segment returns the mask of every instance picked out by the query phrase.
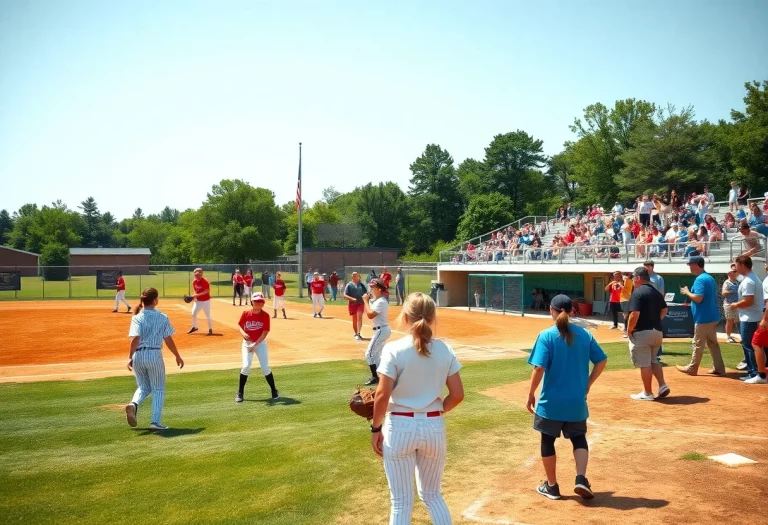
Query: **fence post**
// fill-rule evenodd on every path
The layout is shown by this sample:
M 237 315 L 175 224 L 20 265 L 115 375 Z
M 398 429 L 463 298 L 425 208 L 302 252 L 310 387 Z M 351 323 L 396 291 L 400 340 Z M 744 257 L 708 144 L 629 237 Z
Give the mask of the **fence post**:
M 162 278 L 162 289 L 164 299 L 166 297 L 165 284 L 165 271 L 163 271 L 161 272 Z
M 502 278 L 502 313 L 505 314 L 506 312 L 506 304 L 505 283 L 505 279 L 502 275 L 501 280 Z
M 68 294 L 70 300 L 72 297 L 72 283 L 71 266 L 69 266 L 68 269 Z
M 220 275 L 220 267 L 221 266 L 217 265 L 217 296 L 220 297 L 220 280 L 221 282 Z
M 524 317 L 525 305 L 525 278 L 524 273 L 521 277 L 521 317 Z
M 45 296 L 45 278 L 43 275 L 42 284 L 42 297 L 44 300 Z

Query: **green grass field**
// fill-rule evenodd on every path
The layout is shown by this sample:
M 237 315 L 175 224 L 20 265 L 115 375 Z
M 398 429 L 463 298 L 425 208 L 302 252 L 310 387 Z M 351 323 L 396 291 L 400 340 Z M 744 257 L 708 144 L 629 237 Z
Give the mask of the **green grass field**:
M 20 292 L 0 291 L 0 300 L 29 299 L 90 299 L 115 297 L 112 290 L 96 290 L 96 275 L 92 276 L 75 276 L 66 281 L 51 281 L 38 277 L 22 277 Z M 154 272 L 147 275 L 126 275 L 126 297 L 137 298 L 145 287 L 157 288 L 161 297 L 181 297 L 191 291 L 192 273 L 184 271 Z M 208 271 L 205 275 L 212 287 L 212 294 L 217 297 L 231 297 L 232 287 L 229 273 Z M 417 291 L 428 293 L 430 289 L 430 282 L 436 276 L 415 274 L 406 276 L 406 289 L 408 293 Z M 284 272 L 282 276 L 288 288 L 287 297 L 298 297 L 297 274 Z M 260 291 L 260 286 L 253 289 Z
M 132 376 L 79 382 L 48 382 L 0 385 L 0 488 L 0 511 L 4 523 L 225 523 L 311 524 L 385 522 L 389 507 L 388 491 L 380 460 L 370 452 L 370 434 L 365 421 L 351 414 L 345 403 L 367 370 L 361 361 L 279 367 L 273 371 L 283 399 L 275 403 L 267 400 L 268 389 L 259 375 L 253 375 L 246 391 L 246 402 L 237 406 L 233 401 L 237 378 L 236 370 L 170 375 L 168 381 L 164 422 L 174 429 L 164 433 L 147 433 L 149 399 L 139 412 L 139 429 L 128 428 L 120 406 L 129 400 L 135 386 Z M 531 417 L 523 409 L 498 402 L 478 393 L 489 387 L 528 379 L 531 370 L 523 359 L 468 363 L 462 371 L 467 399 L 447 419 L 450 450 L 445 482 L 459 483 L 463 469 L 498 461 L 499 450 L 490 444 L 514 445 L 516 437 L 530 432 Z M 626 343 L 603 345 L 609 356 L 609 370 L 630 367 Z M 678 365 L 687 362 L 691 346 L 681 343 L 666 344 L 667 362 Z M 741 358 L 739 345 L 723 345 L 726 362 L 734 364 Z M 429 522 L 421 505 L 416 504 L 415 524 Z

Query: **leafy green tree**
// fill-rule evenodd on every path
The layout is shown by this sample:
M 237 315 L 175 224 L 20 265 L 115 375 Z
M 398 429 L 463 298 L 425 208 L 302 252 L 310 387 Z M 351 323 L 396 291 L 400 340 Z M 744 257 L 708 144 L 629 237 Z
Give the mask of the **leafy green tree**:
M 45 245 L 40 253 L 40 264 L 46 267 L 43 276 L 46 280 L 53 281 L 64 281 L 68 279 L 69 275 L 69 271 L 67 267 L 69 264 L 69 247 L 63 244 L 56 242 L 52 242 Z
M 322 190 L 323 197 L 323 201 L 331 206 L 339 197 L 343 194 L 337 190 L 333 185 Z
M 513 204 L 512 212 L 515 216 L 519 216 L 523 210 L 525 203 L 522 197 L 523 186 L 528 170 L 545 167 L 546 158 L 542 149 L 543 142 L 534 138 L 522 130 L 518 130 L 514 132 L 497 135 L 486 149 L 484 164 L 487 170 L 493 188 L 511 199 Z
M 392 182 L 374 184 L 370 183 L 360 188 L 357 204 L 357 211 L 363 231 L 366 244 L 371 247 L 390 248 L 402 246 L 401 240 L 403 228 L 403 220 L 406 214 L 405 204 L 407 198 L 398 185 Z
M 0 244 L 3 244 L 5 241 L 6 234 L 10 234 L 14 226 L 14 222 L 7 210 L 4 209 L 0 211 Z
M 755 81 L 745 83 L 746 94 L 744 98 L 745 112 L 731 110 L 731 117 L 734 122 L 728 137 L 732 162 L 737 179 L 752 190 L 752 196 L 758 196 L 768 189 L 768 79 L 761 83 Z
M 512 222 L 515 218 L 512 212 L 513 203 L 510 198 L 498 192 L 473 196 L 466 210 L 461 218 L 456 235 L 457 239 L 464 241 Z
M 36 204 L 24 204 L 18 211 L 14 212 L 12 219 L 13 221 L 13 229 L 5 234 L 6 240 L 9 246 L 23 250 L 27 249 L 27 239 L 29 234 L 29 230 L 32 225 L 35 215 L 40 212 Z
M 409 219 L 408 244 L 412 251 L 430 251 L 438 240 L 449 240 L 454 236 L 460 215 L 463 211 L 463 200 L 458 188 L 459 182 L 450 154 L 437 145 L 429 144 L 423 154 L 414 161 L 410 167 L 412 174 L 410 181 L 409 200 L 410 210 Z
M 147 220 L 137 221 L 135 226 L 127 236 L 128 242 L 128 247 L 137 248 L 149 248 L 152 254 L 151 259 L 152 264 L 162 264 L 159 259 L 160 249 L 164 244 L 173 229 L 173 225 L 165 223 Z M 162 261 L 167 264 L 168 262 Z
M 132 218 L 136 220 L 143 219 L 145 218 L 143 211 L 140 207 L 136 208 L 132 216 Z
M 238 179 L 230 180 L 225 179 L 213 187 L 206 200 L 191 221 L 191 238 L 194 245 L 194 255 L 204 262 L 211 261 L 221 261 L 242 263 L 252 259 L 271 259 L 278 255 L 281 251 L 277 236 L 282 216 L 279 209 L 275 204 L 273 192 L 265 189 L 252 187 L 248 183 Z
M 59 207 L 43 206 L 35 215 L 27 220 L 27 218 L 17 220 L 17 227 L 20 221 L 25 224 L 24 231 L 15 227 L 11 234 L 11 239 L 15 246 L 23 244 L 20 248 L 40 254 L 46 244 L 57 243 L 69 247 L 81 246 L 83 233 L 86 227 L 84 219 L 78 213 Z
M 86 200 L 81 202 L 78 208 L 82 210 L 82 215 L 85 221 L 86 227 L 83 236 L 83 243 L 84 247 L 98 247 L 97 234 L 97 229 L 102 222 L 97 203 L 93 197 L 88 197 Z
M 574 179 L 573 161 L 568 151 L 565 151 L 553 156 L 548 162 L 548 169 L 546 174 L 556 194 L 564 201 L 569 202 L 573 202 L 577 200 L 577 192 L 579 185 Z
M 180 216 L 179 210 L 166 206 L 159 215 L 160 222 L 176 225 L 177 224 Z
M 457 170 L 457 176 L 459 180 L 458 190 L 465 204 L 469 203 L 473 195 L 489 193 L 491 185 L 487 172 L 483 163 L 471 158 L 466 158 L 459 166 Z

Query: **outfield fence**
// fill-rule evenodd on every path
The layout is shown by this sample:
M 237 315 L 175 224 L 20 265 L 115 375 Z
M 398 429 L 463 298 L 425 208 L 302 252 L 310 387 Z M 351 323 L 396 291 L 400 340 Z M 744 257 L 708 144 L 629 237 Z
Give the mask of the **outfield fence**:
M 525 277 L 521 274 L 468 274 L 468 300 L 469 310 L 476 309 L 482 309 L 486 311 L 498 311 L 504 313 L 515 313 L 525 315 Z
M 19 271 L 20 290 L 0 290 L 0 299 L 92 299 L 114 297 L 115 289 L 98 289 L 97 284 L 97 272 L 121 271 L 125 280 L 127 297 L 138 297 L 144 288 L 153 287 L 157 289 L 161 297 L 181 297 L 192 292 L 193 272 L 195 268 L 203 268 L 205 277 L 211 285 L 211 295 L 217 297 L 231 297 L 233 291 L 232 276 L 237 268 L 244 274 L 249 267 L 254 275 L 253 291 L 261 291 L 261 275 L 265 270 L 273 274 L 279 270 L 287 286 L 286 296 L 298 297 L 297 263 L 265 262 L 264 263 L 236 264 L 157 265 L 125 266 L 45 266 L 33 267 L 11 266 L 0 266 L 0 275 L 8 275 Z
M 388 266 L 388 271 L 392 276 L 392 280 L 390 284 L 390 295 L 395 295 L 395 284 L 397 273 L 397 269 L 401 267 L 404 283 L 404 292 L 406 295 L 413 292 L 421 292 L 429 295 L 431 288 L 431 282 L 437 279 L 437 263 L 422 263 L 415 265 L 409 264 L 390 268 Z M 352 277 L 352 272 L 358 272 L 362 280 L 367 283 L 372 276 L 371 269 L 379 276 L 381 268 L 372 268 L 369 266 L 346 266 L 339 275 L 344 281 L 350 281 Z

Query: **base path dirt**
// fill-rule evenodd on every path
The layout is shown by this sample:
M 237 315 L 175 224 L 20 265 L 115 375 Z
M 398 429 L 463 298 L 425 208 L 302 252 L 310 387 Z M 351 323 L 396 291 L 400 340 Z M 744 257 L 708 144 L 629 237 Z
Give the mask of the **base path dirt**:
M 642 389 L 637 370 L 604 373 L 589 394 L 590 417 L 588 437 L 591 451 L 588 476 L 596 494 L 595 500 L 583 501 L 573 493 L 575 469 L 570 442 L 558 439 L 558 479 L 564 499 L 551 501 L 537 494 L 534 489 L 545 477 L 539 454 L 539 434 L 532 429 L 522 438 L 515 436 L 516 447 L 499 460 L 509 465 L 496 479 L 477 480 L 472 498 L 467 500 L 463 518 L 469 523 L 546 525 L 567 523 L 594 524 L 619 523 L 623 525 L 660 524 L 768 523 L 765 501 L 768 496 L 768 429 L 764 416 L 768 408 L 768 386 L 743 384 L 734 378 L 690 377 L 666 368 L 671 397 L 655 402 L 632 401 L 628 395 Z M 488 396 L 523 408 L 527 398 L 528 382 L 521 382 L 484 391 Z M 730 468 L 708 459 L 683 459 L 693 457 L 721 455 L 734 452 L 759 463 Z
M 132 374 L 125 368 L 128 352 L 128 331 L 131 315 L 124 312 L 112 314 L 113 301 L 66 301 L 4 302 L 0 304 L 0 331 L 3 335 L 0 351 L 0 382 L 17 382 L 66 379 L 83 379 Z M 286 302 L 288 319 L 274 318 L 268 340 L 270 365 L 279 365 L 355 359 L 363 360 L 367 342 L 354 340 L 351 320 L 345 302 L 329 303 L 323 312 L 324 318 L 313 318 L 311 304 Z M 550 319 L 439 309 L 435 335 L 451 344 L 461 361 L 524 357 L 541 330 L 552 325 Z M 241 366 L 240 337 L 236 324 L 245 307 L 235 306 L 223 299 L 213 299 L 211 303 L 215 336 L 206 336 L 206 322 L 202 314 L 198 320 L 200 331 L 192 335 L 185 334 L 191 323 L 191 306 L 180 300 L 160 300 L 158 309 L 167 314 L 176 330 L 175 341 L 186 363 L 184 371 L 232 369 Z M 597 333 L 601 342 L 621 339 L 619 333 L 601 329 Z M 164 354 L 168 373 L 179 372 L 167 350 Z M 391 304 L 389 317 L 392 327 L 401 308 Z M 363 337 L 371 337 L 371 322 L 364 319 Z M 406 334 L 395 330 L 393 339 Z M 268 300 L 267 312 L 273 311 Z

